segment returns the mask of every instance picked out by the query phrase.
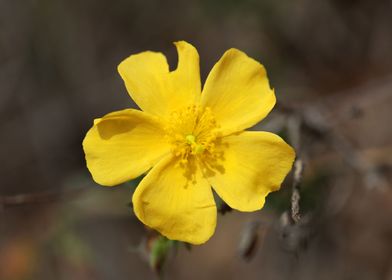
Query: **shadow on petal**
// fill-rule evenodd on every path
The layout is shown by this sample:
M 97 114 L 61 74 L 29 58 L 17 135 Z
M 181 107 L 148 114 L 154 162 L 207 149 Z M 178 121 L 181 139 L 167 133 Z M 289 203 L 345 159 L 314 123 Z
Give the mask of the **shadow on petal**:
M 97 129 L 100 137 L 105 140 L 108 140 L 114 136 L 130 132 L 138 126 L 138 124 L 122 119 L 107 119 L 109 120 L 104 120 L 100 121 L 97 125 Z
M 218 173 L 222 175 L 226 173 L 225 164 L 224 164 L 226 160 L 225 154 L 225 150 L 229 148 L 229 144 L 227 143 L 223 143 L 221 139 L 216 139 L 215 144 L 216 149 L 213 153 L 209 154 L 206 154 L 203 163 L 203 173 L 206 178 L 215 176 Z

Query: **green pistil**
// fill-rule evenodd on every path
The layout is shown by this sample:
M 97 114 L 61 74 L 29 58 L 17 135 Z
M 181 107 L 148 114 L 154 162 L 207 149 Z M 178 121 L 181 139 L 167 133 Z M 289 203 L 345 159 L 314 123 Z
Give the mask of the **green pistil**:
M 190 134 L 185 137 L 187 142 L 191 147 L 192 149 L 192 153 L 195 154 L 199 154 L 204 152 L 205 148 L 203 145 L 197 143 L 196 141 L 196 137 L 194 135 Z

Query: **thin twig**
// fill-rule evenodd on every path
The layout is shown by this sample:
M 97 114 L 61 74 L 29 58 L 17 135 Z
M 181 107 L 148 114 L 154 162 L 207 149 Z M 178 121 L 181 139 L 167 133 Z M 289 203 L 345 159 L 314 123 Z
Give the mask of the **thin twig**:
M 300 115 L 293 113 L 288 120 L 288 131 L 289 139 L 295 150 L 297 154 L 297 157 L 294 163 L 293 176 L 292 190 L 291 201 L 291 218 L 292 222 L 297 223 L 299 222 L 301 217 L 300 212 L 300 206 L 299 204 L 301 196 L 300 195 L 300 184 L 302 179 L 303 169 L 303 164 L 301 146 L 301 136 L 302 118 Z
M 291 217 L 295 224 L 299 222 L 301 217 L 300 212 L 300 207 L 299 202 L 301 197 L 300 196 L 300 184 L 302 179 L 303 169 L 303 163 L 302 159 L 298 158 L 297 158 L 294 164 L 294 171 L 292 188 L 291 203 Z
M 72 190 L 56 192 L 52 192 L 48 191 L 36 193 L 28 193 L 12 195 L 0 195 L 0 207 L 4 207 L 3 208 L 11 206 L 16 206 L 26 204 L 42 203 L 53 202 L 58 201 L 66 198 L 73 197 L 85 189 L 75 189 L 77 190 Z

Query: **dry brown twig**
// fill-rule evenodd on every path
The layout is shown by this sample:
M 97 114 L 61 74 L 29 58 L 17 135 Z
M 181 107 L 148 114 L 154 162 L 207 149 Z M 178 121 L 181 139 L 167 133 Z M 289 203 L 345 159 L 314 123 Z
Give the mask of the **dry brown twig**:
M 58 192 L 51 191 L 47 191 L 34 193 L 27 193 L 12 195 L 0 195 L 0 209 L 13 206 L 17 206 L 27 204 L 41 203 L 56 202 L 67 198 L 75 196 L 86 190 L 82 188 L 78 188 L 78 189 L 58 191 Z
M 298 158 L 295 162 L 294 165 L 294 171 L 292 188 L 291 203 L 291 217 L 295 224 L 299 222 L 301 218 L 299 200 L 300 202 L 300 184 L 302 179 L 303 169 L 303 163 L 302 159 Z
M 292 185 L 291 206 L 291 218 L 292 222 L 297 223 L 299 222 L 301 217 L 300 212 L 300 206 L 299 204 L 301 196 L 300 195 L 300 186 L 304 167 L 303 163 L 301 147 L 301 138 L 302 118 L 299 114 L 293 113 L 288 119 L 287 126 L 289 139 L 297 154 L 293 169 L 293 181 Z

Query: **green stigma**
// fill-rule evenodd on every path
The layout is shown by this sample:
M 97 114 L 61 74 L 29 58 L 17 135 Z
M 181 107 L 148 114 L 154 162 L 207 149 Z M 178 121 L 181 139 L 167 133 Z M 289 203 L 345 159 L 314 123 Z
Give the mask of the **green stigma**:
M 192 149 L 192 153 L 195 154 L 200 154 L 204 152 L 205 148 L 203 145 L 197 143 L 196 141 L 196 137 L 194 135 L 190 134 L 185 137 L 185 138 L 187 142 L 191 147 Z
M 193 145 L 191 144 L 196 144 L 195 140 L 196 142 L 196 140 L 195 136 L 191 134 L 190 134 L 186 136 L 186 139 L 187 143 Z

